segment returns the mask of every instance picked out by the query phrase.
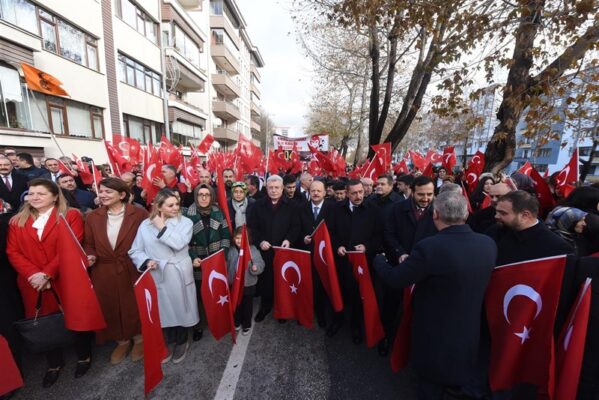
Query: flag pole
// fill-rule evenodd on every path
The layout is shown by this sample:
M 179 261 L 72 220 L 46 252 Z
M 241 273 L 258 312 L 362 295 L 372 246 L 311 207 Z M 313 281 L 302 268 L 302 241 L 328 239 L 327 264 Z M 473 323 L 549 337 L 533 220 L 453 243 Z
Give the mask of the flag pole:
M 55 136 L 55 135 L 50 127 L 48 119 L 46 117 L 40 108 L 40 107 L 34 94 L 34 91 L 28 88 L 28 92 L 31 93 L 32 98 L 36 101 L 34 101 L 39 113 L 49 132 L 58 149 L 62 156 L 66 156 Z

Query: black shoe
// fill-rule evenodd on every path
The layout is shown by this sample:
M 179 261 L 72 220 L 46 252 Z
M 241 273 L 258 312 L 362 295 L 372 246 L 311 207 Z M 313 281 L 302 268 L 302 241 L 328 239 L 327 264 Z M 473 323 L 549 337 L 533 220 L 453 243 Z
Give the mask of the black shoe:
M 282 319 L 278 319 L 278 323 L 281 324 L 285 324 L 287 321 L 288 320 Z
M 192 338 L 194 342 L 199 341 L 203 336 L 203 329 L 199 328 L 200 329 L 194 329 L 193 332 Z
M 359 329 L 354 329 L 356 330 L 352 330 L 352 342 L 357 345 L 362 343 L 363 338 L 362 335 L 362 334 Z
M 389 341 L 387 338 L 383 338 L 378 344 L 378 354 L 383 357 L 385 357 L 388 355 L 389 351 Z
M 335 322 L 331 324 L 326 331 L 326 335 L 329 337 L 332 337 L 336 335 L 341 328 L 343 324 L 339 322 Z
M 256 315 L 254 319 L 255 322 L 262 322 L 265 318 L 270 312 L 270 310 L 260 309 Z
M 75 378 L 79 378 L 85 375 L 91 366 L 91 357 L 87 360 L 81 361 L 77 361 L 75 373 Z
M 61 371 L 62 367 L 58 367 L 56 368 L 48 369 L 45 375 L 44 374 L 43 382 L 42 384 L 43 388 L 48 388 L 52 386 L 57 380 Z

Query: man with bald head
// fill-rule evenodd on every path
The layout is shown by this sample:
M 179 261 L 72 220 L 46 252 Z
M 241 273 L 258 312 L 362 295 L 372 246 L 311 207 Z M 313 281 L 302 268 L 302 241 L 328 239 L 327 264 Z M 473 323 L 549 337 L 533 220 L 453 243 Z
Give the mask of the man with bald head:
M 512 190 L 508 185 L 500 181 L 499 183 L 492 185 L 489 191 L 489 195 L 491 200 L 491 206 L 483 209 L 478 210 L 469 216 L 467 224 L 468 223 L 474 232 L 483 233 L 488 229 L 495 224 L 495 209 L 498 199 Z
M 330 199 L 325 199 L 326 191 L 324 182 L 317 180 L 313 180 L 309 187 L 309 193 L 310 201 L 303 201 L 298 205 L 300 217 L 301 229 L 300 242 L 297 247 L 311 251 L 313 250 L 313 245 L 311 235 L 320 223 L 327 220 L 336 202 Z M 314 306 L 315 312 L 319 326 L 324 328 L 326 324 L 325 313 L 327 298 L 319 276 L 315 269 L 313 269 Z
M 211 175 L 209 171 L 199 166 L 197 170 L 198 170 L 199 183 L 200 185 L 202 184 L 211 186 L 212 184 L 211 179 Z

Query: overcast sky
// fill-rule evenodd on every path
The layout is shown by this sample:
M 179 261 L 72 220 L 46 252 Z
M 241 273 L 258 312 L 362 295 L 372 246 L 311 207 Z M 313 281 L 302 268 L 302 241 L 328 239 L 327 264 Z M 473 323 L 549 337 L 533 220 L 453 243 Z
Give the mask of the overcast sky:
M 248 25 L 247 29 L 252 42 L 259 48 L 266 66 L 260 70 L 262 79 L 261 84 L 262 105 L 267 111 L 277 126 L 289 127 L 292 135 L 303 135 L 304 117 L 307 113 L 311 90 L 311 80 L 310 63 L 304 56 L 296 40 L 294 25 L 289 12 L 291 0 L 236 0 Z

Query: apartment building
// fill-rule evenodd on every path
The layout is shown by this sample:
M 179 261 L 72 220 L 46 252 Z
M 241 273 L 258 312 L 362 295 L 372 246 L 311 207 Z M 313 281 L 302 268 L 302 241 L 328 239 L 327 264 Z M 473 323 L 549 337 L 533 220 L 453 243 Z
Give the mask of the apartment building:
M 143 144 L 158 143 L 162 134 L 167 134 L 173 142 L 185 145 L 198 142 L 208 133 L 213 133 L 224 148 L 234 146 L 240 133 L 249 137 L 259 126 L 252 124 L 252 115 L 259 115 L 259 75 L 256 69 L 263 66 L 261 55 L 244 31 L 246 24 L 234 1 L 172 0 L 79 0 L 75 2 L 56 0 L 3 0 L 0 4 L 0 149 L 12 148 L 42 157 L 77 154 L 91 157 L 100 163 L 107 159 L 102 139 L 111 140 L 113 132 L 137 139 Z M 27 89 L 20 63 L 27 63 L 59 79 L 69 96 L 51 96 Z

